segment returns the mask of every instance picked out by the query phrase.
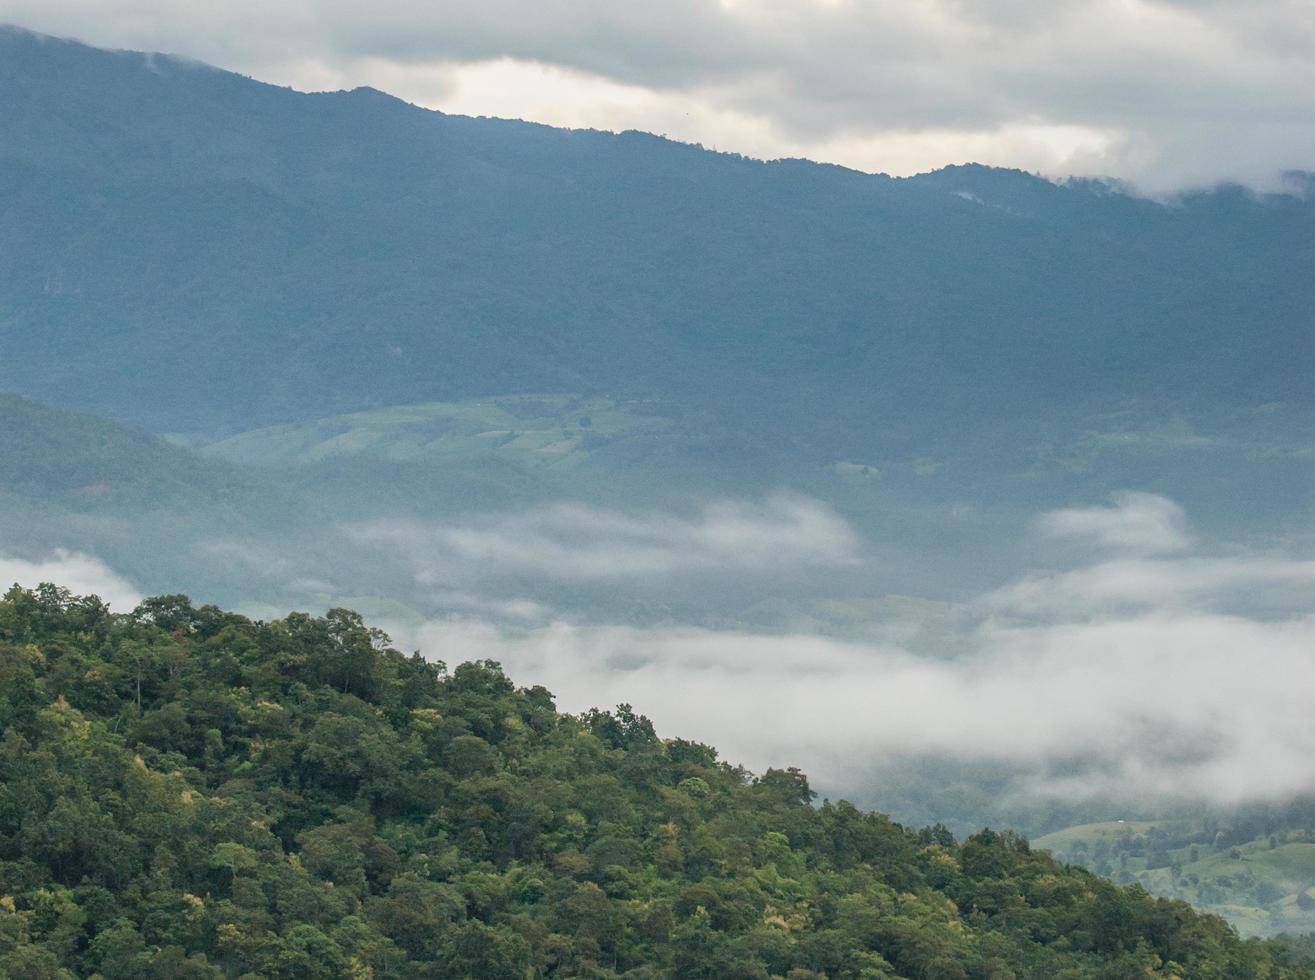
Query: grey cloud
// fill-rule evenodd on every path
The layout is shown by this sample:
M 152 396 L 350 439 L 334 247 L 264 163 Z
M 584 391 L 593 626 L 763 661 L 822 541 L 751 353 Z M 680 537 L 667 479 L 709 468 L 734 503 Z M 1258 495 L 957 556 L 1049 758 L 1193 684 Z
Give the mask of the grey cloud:
M 345 0 L 324 0 L 317 9 L 328 43 L 345 56 L 392 57 L 415 61 L 442 59 L 465 61 L 508 57 L 559 64 L 614 78 L 648 84 L 683 86 L 708 81 L 736 71 L 771 65 L 770 59 L 755 31 L 736 31 L 744 23 L 723 5 L 695 0 L 677 0 L 659 5 L 627 5 L 595 0 L 533 5 L 513 0 L 490 0 L 481 4 L 397 2 L 383 18 Z

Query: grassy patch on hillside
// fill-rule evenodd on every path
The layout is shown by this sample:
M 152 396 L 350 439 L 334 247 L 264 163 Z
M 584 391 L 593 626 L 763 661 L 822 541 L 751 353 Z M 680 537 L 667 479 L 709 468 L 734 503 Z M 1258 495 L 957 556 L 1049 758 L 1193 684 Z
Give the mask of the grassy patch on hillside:
M 599 448 L 620 439 L 669 431 L 671 418 L 646 412 L 643 405 L 569 394 L 525 394 L 459 401 L 397 406 L 250 431 L 208 445 L 207 454 L 242 463 L 259 465 L 312 464 L 339 457 L 366 456 L 397 462 L 496 456 L 526 464 L 555 466 L 576 464 Z
M 1186 821 L 1138 821 L 1100 823 L 1072 827 L 1037 839 L 1033 845 L 1051 851 L 1058 859 L 1093 869 L 1121 883 L 1138 883 L 1159 896 L 1180 899 L 1230 920 L 1244 935 L 1315 932 L 1315 833 L 1310 828 L 1290 827 L 1240 842 L 1228 829 L 1221 830 L 1202 820 Z

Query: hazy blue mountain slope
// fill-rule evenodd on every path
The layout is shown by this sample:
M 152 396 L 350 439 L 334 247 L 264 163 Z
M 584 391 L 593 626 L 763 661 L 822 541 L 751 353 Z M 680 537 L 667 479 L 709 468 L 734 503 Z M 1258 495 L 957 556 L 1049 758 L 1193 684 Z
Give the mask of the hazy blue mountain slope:
M 0 40 L 0 275 L 0 386 L 169 431 L 217 434 L 374 407 L 538 390 L 679 401 L 705 411 L 747 456 L 826 460 L 878 448 L 919 446 L 946 429 L 1002 427 L 1043 435 L 1058 421 L 1129 399 L 1172 401 L 1179 412 L 1204 416 L 1277 401 L 1301 417 L 1310 410 L 1315 206 L 1307 196 L 1256 198 L 1231 188 L 1160 206 L 1095 184 L 1058 186 L 1024 174 L 970 166 L 901 181 L 797 161 L 763 163 L 637 134 L 612 135 L 430 113 L 369 90 L 309 96 L 170 58 L 106 52 L 9 30 Z
M 331 512 L 358 515 L 479 510 L 556 498 L 589 499 L 614 506 L 673 505 L 707 494 L 757 495 L 766 487 L 786 487 L 829 502 L 884 540 L 903 539 L 925 557 L 946 526 L 945 510 L 968 500 L 1029 519 L 1038 506 L 1130 485 L 1147 488 L 1185 502 L 1207 524 L 1231 523 L 1240 514 L 1270 522 L 1279 514 L 1300 521 L 1309 510 L 1315 483 L 1315 445 L 1301 415 L 1289 406 L 1217 414 L 1208 428 L 1198 428 L 1169 408 L 1132 404 L 1115 411 L 1072 415 L 1059 427 L 1050 418 L 999 420 L 989 426 L 929 427 L 915 443 L 838 454 L 822 462 L 797 450 L 792 457 L 771 444 L 772 430 L 756 433 L 685 402 L 644 403 L 564 395 L 496 397 L 385 408 L 251 430 L 205 446 L 203 453 L 241 465 L 276 471 Z
M 43 405 L 12 395 L 0 394 L 0 558 L 46 559 L 54 547 L 94 554 L 136 585 L 155 586 L 170 574 L 212 585 L 228 594 L 242 594 L 251 570 L 216 548 L 216 543 L 247 535 L 295 534 L 311 526 L 327 541 L 326 518 L 293 489 L 269 474 L 202 457 L 189 450 L 110 421 Z
M 249 500 L 256 496 L 257 482 L 223 463 L 202 459 L 187 450 L 105 420 L 57 409 L 16 396 L 0 394 L 0 488 L 9 493 L 89 509 L 117 510 L 125 508 L 175 506 L 180 508 Z

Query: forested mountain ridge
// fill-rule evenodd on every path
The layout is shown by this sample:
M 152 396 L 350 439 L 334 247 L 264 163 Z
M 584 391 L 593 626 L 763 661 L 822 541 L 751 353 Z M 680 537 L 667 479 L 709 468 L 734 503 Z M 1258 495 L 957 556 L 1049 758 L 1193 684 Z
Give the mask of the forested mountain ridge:
M 107 52 L 9 29 L 0 38 L 0 337 L 9 353 L 0 367 L 0 387 L 163 430 L 216 434 L 376 407 L 521 392 L 573 392 L 623 398 L 688 400 L 757 453 L 818 457 L 931 439 L 952 420 L 992 427 L 1171 397 L 1179 413 L 1233 416 L 1268 403 L 1307 413 L 1315 402 L 1308 379 L 1315 202 L 1304 192 L 1261 198 L 1231 187 L 1159 205 L 1092 182 L 1058 185 L 1021 173 L 966 166 L 903 181 L 795 160 L 765 163 L 635 133 L 616 135 L 443 115 L 367 90 L 307 95 L 165 56 Z
M 1006 978 L 1295 978 L 1315 975 L 1278 944 L 1240 940 L 1223 921 L 1058 864 L 1014 835 L 985 831 L 959 843 L 939 828 L 916 832 L 842 803 L 813 806 L 806 779 L 795 770 L 773 770 L 755 778 L 700 744 L 659 737 L 631 708 L 564 716 L 543 688 L 517 689 L 494 663 L 465 663 L 452 670 L 396 651 L 347 610 L 259 623 L 175 596 L 147 600 L 131 614 L 111 614 L 100 601 L 45 587 L 11 590 L 0 603 L 0 972 L 7 977 L 427 977 L 452 976 Z

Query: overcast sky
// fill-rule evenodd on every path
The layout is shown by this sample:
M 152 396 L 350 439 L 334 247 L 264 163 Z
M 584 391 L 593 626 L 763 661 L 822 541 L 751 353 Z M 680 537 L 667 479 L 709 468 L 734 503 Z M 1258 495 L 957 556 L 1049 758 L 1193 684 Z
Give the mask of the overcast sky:
M 1315 0 L 666 0 L 656 4 L 607 0 L 372 0 L 226 0 L 225 4 L 147 0 L 0 0 L 0 20 L 101 45 L 174 52 L 304 90 L 372 85 L 419 104 L 458 113 L 515 117 L 574 127 L 637 128 L 760 157 L 801 156 L 901 175 L 970 160 L 1048 173 L 1121 176 L 1155 192 L 1231 178 L 1272 187 L 1284 169 L 1315 169 Z

